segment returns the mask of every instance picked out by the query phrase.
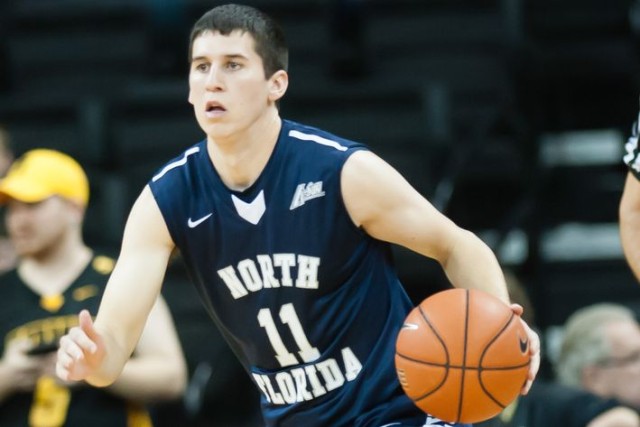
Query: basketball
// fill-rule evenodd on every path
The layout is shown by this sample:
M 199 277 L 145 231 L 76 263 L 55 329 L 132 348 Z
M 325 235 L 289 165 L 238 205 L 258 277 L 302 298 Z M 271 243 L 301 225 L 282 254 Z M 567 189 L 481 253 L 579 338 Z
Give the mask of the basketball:
M 527 379 L 530 361 L 528 336 L 519 318 L 508 305 L 492 295 L 479 290 L 452 289 L 437 293 L 424 300 L 409 313 L 399 333 L 396 344 L 395 364 L 399 380 L 407 396 L 424 412 L 448 422 L 473 423 L 488 419 L 498 414 L 518 396 Z

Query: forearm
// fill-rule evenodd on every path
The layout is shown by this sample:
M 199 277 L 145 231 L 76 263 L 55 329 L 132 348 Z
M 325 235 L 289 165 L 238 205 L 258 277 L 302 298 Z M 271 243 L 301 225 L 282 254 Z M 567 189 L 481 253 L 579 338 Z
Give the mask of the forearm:
M 126 399 L 144 401 L 165 400 L 174 399 L 180 397 L 186 388 L 186 367 L 179 361 L 169 364 L 163 357 L 152 358 L 148 357 L 140 358 L 132 357 L 125 366 L 120 376 L 109 388 L 111 392 Z
M 460 230 L 461 235 L 456 241 L 447 258 L 441 261 L 444 270 L 451 283 L 456 287 L 471 289 L 471 288 L 483 290 L 498 297 L 506 303 L 510 302 L 502 270 L 492 250 L 474 234 L 465 230 Z

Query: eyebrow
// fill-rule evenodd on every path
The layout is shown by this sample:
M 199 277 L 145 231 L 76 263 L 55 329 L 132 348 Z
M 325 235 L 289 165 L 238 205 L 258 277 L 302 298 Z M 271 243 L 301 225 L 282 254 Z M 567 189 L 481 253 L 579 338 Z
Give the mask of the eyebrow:
M 242 59 L 246 60 L 248 59 L 245 55 L 239 54 L 227 54 L 222 56 L 226 59 Z M 197 56 L 192 58 L 192 62 L 200 61 L 210 59 L 206 56 L 202 55 L 201 56 Z

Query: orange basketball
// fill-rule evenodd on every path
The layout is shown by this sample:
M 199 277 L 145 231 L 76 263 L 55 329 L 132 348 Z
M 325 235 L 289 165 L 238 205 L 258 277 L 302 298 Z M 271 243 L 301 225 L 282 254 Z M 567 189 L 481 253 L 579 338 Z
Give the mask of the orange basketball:
M 452 289 L 437 293 L 426 299 L 411 311 L 400 331 L 396 345 L 395 363 L 398 377 L 405 392 L 421 410 L 444 421 L 467 423 L 479 422 L 495 416 L 517 397 L 527 378 L 530 359 L 528 337 L 520 319 L 507 305 L 496 297 L 480 290 Z

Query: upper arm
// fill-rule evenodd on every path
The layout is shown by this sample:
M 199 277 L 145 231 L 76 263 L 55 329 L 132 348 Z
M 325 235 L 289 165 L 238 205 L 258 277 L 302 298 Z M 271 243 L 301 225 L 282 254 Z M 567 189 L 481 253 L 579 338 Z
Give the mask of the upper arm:
M 441 261 L 448 255 L 463 231 L 441 213 L 425 198 L 416 190 L 391 166 L 373 153 L 365 151 L 360 151 L 351 155 L 344 165 L 341 178 L 341 185 L 344 202 L 348 212 L 355 224 L 362 227 L 369 235 L 378 239 L 401 245 L 424 255 Z
M 103 297 L 96 322 L 96 328 L 109 333 L 114 337 L 124 337 L 125 341 L 119 343 L 131 351 L 139 338 L 148 316 L 160 292 L 170 254 L 174 246 L 161 213 L 149 188 L 145 187 L 132 208 L 125 228 L 121 251 Z
M 620 205 L 620 213 L 621 217 L 627 214 L 640 213 L 640 181 L 630 172 L 628 172 Z

